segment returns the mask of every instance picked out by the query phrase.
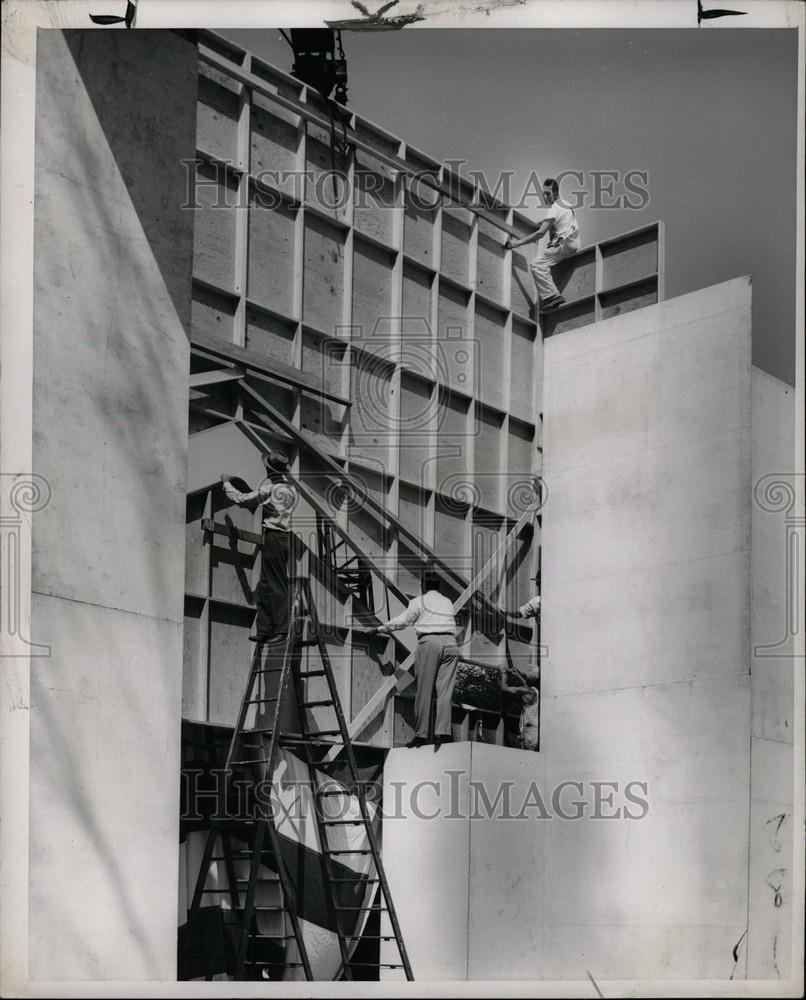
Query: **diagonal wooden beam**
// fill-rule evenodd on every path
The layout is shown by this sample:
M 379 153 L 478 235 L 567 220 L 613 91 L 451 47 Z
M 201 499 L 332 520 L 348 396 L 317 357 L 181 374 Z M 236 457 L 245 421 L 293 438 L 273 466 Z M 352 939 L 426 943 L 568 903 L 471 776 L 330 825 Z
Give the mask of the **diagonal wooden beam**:
M 395 674 L 387 678 L 350 723 L 349 730 L 351 738 L 357 736 L 384 708 L 386 700 L 396 688 L 402 691 L 412 683 L 414 679 L 410 672 L 415 660 L 415 653 L 411 652 L 403 662 L 395 668 Z M 454 612 L 460 611 L 479 588 L 490 571 L 500 558 L 502 564 L 507 558 L 514 542 L 529 520 L 534 517 L 540 508 L 540 503 L 527 508 L 490 558 L 454 603 Z M 335 747 L 326 754 L 324 760 L 334 760 L 340 751 L 341 747 Z
M 467 580 L 447 563 L 423 541 L 421 537 L 411 530 L 397 517 L 365 491 L 361 487 L 337 462 L 320 449 L 313 439 L 305 432 L 298 428 L 245 382 L 238 387 L 255 403 L 267 413 L 272 421 L 303 447 L 314 454 L 317 458 L 334 476 L 350 485 L 358 497 L 362 498 L 368 506 L 394 527 L 396 531 L 420 552 L 432 563 L 456 586 L 463 590 L 468 584 Z
M 190 388 L 198 388 L 204 386 L 218 384 L 224 382 L 242 379 L 245 375 L 245 371 L 238 368 L 229 368 L 227 369 L 201 372 L 195 373 L 190 375 Z

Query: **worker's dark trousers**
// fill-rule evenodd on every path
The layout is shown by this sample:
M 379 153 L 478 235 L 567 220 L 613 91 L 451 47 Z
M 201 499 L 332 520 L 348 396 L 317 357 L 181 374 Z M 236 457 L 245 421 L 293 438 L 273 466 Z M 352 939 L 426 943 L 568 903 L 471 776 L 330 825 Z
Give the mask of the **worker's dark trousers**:
M 419 637 L 415 661 L 415 667 L 417 687 L 415 700 L 416 736 L 428 740 L 432 698 L 435 688 L 437 701 L 434 736 L 451 735 L 451 706 L 457 671 L 459 654 L 454 634 L 426 634 Z
M 264 529 L 261 556 L 261 576 L 255 592 L 255 601 L 257 606 L 256 633 L 259 639 L 269 639 L 287 634 L 289 627 L 291 596 L 290 577 L 292 569 L 290 564 L 292 533 L 284 530 Z

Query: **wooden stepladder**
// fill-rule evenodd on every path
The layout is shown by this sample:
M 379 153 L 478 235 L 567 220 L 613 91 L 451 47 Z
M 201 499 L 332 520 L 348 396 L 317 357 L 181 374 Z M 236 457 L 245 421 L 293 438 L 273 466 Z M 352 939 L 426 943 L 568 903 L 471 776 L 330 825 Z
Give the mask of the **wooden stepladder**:
M 302 759 L 320 848 L 321 875 L 329 926 L 337 936 L 341 962 L 334 979 L 354 979 L 354 972 L 385 968 L 402 970 L 408 980 L 414 979 L 381 859 L 373 818 L 358 771 L 355 755 L 307 576 L 294 577 L 289 631 L 284 642 L 258 643 L 227 755 L 224 775 L 248 787 L 267 787 L 274 779 L 282 748 Z M 189 914 L 192 923 L 206 897 L 228 897 L 236 942 L 234 979 L 257 979 L 298 966 L 308 981 L 314 979 L 300 920 L 296 888 L 283 855 L 283 842 L 273 808 L 255 807 L 246 819 L 215 821 L 209 829 Z M 357 962 L 350 957 L 359 936 L 394 942 L 400 960 L 396 962 Z M 347 765 L 347 787 L 326 777 L 316 752 L 342 743 Z M 361 936 L 360 930 L 371 911 L 387 916 L 388 933 Z M 363 829 L 360 849 L 337 835 L 339 826 Z M 283 898 L 265 907 L 265 883 L 274 881 Z M 318 698 L 307 697 L 308 680 L 321 677 L 324 689 Z M 303 661 L 305 647 L 315 647 L 320 661 L 310 670 Z M 224 864 L 227 886 L 222 888 L 211 874 L 216 861 Z M 327 805 L 334 795 L 353 804 L 351 808 L 334 813 Z M 260 950 L 268 943 L 283 948 L 284 959 L 273 960 Z M 362 871 L 355 871 L 341 862 L 350 856 L 363 856 Z M 239 840 L 247 835 L 246 849 L 232 850 L 233 829 Z M 279 928 L 265 926 L 270 915 L 283 917 Z M 307 718 L 333 718 L 323 729 Z M 277 872 L 275 879 L 267 878 L 267 869 Z M 290 943 L 297 954 L 285 952 Z

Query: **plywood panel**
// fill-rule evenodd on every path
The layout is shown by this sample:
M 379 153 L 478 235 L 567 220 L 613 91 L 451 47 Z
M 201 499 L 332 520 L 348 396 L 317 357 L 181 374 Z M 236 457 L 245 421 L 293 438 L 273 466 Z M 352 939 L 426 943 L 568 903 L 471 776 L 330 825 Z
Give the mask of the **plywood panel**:
M 477 301 L 474 331 L 477 347 L 478 369 L 476 374 L 475 383 L 480 398 L 485 402 L 504 409 L 505 401 L 504 371 L 506 362 L 506 340 L 505 327 L 506 315 Z
M 288 316 L 293 316 L 293 277 L 295 246 L 295 212 L 285 204 L 272 208 L 262 207 L 260 198 L 253 197 L 249 208 L 249 232 L 250 250 L 248 260 L 248 283 L 249 297 L 261 305 Z
M 353 274 L 352 338 L 362 341 L 362 349 L 376 352 L 387 358 L 391 356 L 391 316 L 392 268 L 395 256 L 357 238 L 354 243 Z
M 472 393 L 475 348 L 468 333 L 468 298 L 467 294 L 446 284 L 441 284 L 439 296 L 438 348 L 437 354 L 438 376 L 443 383 L 466 393 Z
M 356 634 L 353 638 L 351 673 L 351 718 L 355 716 L 380 686 L 383 681 L 394 671 L 394 663 L 389 654 L 390 644 L 387 638 L 378 638 L 360 636 Z M 387 745 L 391 736 L 391 726 L 387 724 L 388 712 L 380 712 L 371 724 L 361 732 L 361 738 L 377 746 Z
M 602 318 L 605 319 L 656 304 L 658 300 L 657 289 L 657 282 L 654 278 L 647 282 L 634 286 L 619 292 L 613 292 L 601 296 Z
M 592 248 L 581 253 L 576 254 L 552 268 L 552 276 L 557 287 L 560 292 L 568 302 L 592 295 L 595 290 L 595 250 Z
M 372 355 L 363 355 L 355 353 L 351 370 L 351 398 L 353 402 L 350 418 L 350 448 L 352 456 L 362 456 L 368 459 L 375 468 L 379 462 L 385 468 L 388 462 L 389 450 L 396 438 L 395 420 L 390 411 L 392 400 L 391 368 Z
M 254 90 L 250 120 L 251 124 L 251 171 L 259 181 L 267 182 L 297 200 L 302 200 L 302 186 L 298 168 L 298 135 L 299 117 L 273 103 Z
M 442 245 L 440 267 L 440 272 L 464 285 L 468 285 L 469 277 L 469 252 L 468 247 L 471 233 L 471 229 L 468 212 L 447 207 L 443 210 L 442 223 Z
M 224 605 L 212 603 L 210 607 L 210 632 L 209 721 L 227 725 L 234 725 L 249 672 L 253 646 L 248 640 L 254 612 L 230 608 Z
M 434 251 L 434 226 L 437 216 L 438 196 L 429 188 L 411 178 L 407 183 L 404 220 L 404 252 L 417 261 L 435 268 Z
M 185 591 L 200 594 L 206 594 L 208 585 L 207 574 L 207 563 L 204 542 L 204 535 L 201 529 L 201 520 L 204 515 L 207 496 L 207 491 L 188 497 L 185 530 Z
M 453 486 L 469 481 L 468 460 L 470 442 L 467 416 L 468 410 L 468 402 L 460 397 L 442 392 L 439 407 L 439 438 L 437 444 L 437 489 L 450 493 Z
M 536 299 L 536 292 L 534 280 L 529 269 L 529 262 L 535 255 L 534 246 L 526 246 L 525 252 L 516 250 L 512 254 L 512 282 L 511 291 L 513 312 L 527 318 L 533 318 Z
M 435 537 L 434 548 L 437 554 L 463 573 L 467 573 L 469 568 L 467 506 L 438 496 L 435 503 Z
M 234 317 L 236 302 L 234 298 L 206 289 L 198 285 L 194 285 L 191 309 L 191 319 L 193 331 L 204 335 L 215 336 L 229 342 L 233 341 Z
M 354 224 L 357 230 L 365 233 L 391 246 L 394 240 L 395 194 L 394 171 L 379 160 L 361 151 L 356 151 L 354 174 Z
M 199 67 L 197 127 L 197 142 L 199 149 L 227 162 L 235 163 L 237 155 L 237 134 L 240 84 L 211 67 L 201 63 Z
M 529 419 L 533 419 L 533 406 L 537 377 L 535 370 L 535 349 L 536 329 L 532 325 L 513 319 L 511 344 L 512 354 L 510 385 L 510 411 L 516 413 Z
M 417 485 L 425 484 L 427 473 L 427 460 L 431 450 L 433 436 L 430 430 L 436 406 L 436 397 L 433 385 L 403 372 L 401 379 L 400 390 L 401 394 L 399 456 L 399 466 L 400 476 Z
M 186 597 L 183 637 L 182 700 L 182 718 L 203 719 L 205 714 L 206 674 L 199 659 L 202 637 L 202 622 L 201 617 L 203 605 L 201 601 Z
M 306 202 L 316 206 L 331 217 L 344 221 L 347 216 L 347 208 L 350 198 L 346 169 L 347 165 L 337 154 L 332 151 L 329 132 L 308 121 L 307 126 L 306 155 Z
M 502 483 L 501 464 L 503 438 L 502 431 L 503 418 L 498 414 L 483 407 L 477 407 L 477 431 L 475 439 L 475 472 L 474 481 L 478 492 L 480 505 L 492 510 L 498 510 L 501 502 L 500 496 Z
M 428 272 L 420 269 L 407 261 L 404 266 L 403 277 L 403 306 L 404 328 L 412 329 L 419 327 L 423 332 L 423 336 L 427 336 L 431 329 L 431 303 L 433 276 Z
M 309 214 L 305 221 L 305 236 L 304 259 L 305 272 L 303 310 L 303 318 L 306 323 L 332 336 L 342 321 L 344 286 L 344 236 L 341 230 Z
M 294 346 L 295 328 L 294 324 L 279 319 L 259 309 L 248 307 L 246 317 L 246 348 L 268 359 L 291 365 L 294 359 Z
M 199 207 L 194 209 L 195 220 L 193 270 L 195 276 L 227 290 L 234 290 L 235 222 L 235 215 L 238 195 L 236 181 L 221 168 L 210 164 L 200 164 L 197 168 L 196 203 Z
M 554 312 L 549 312 L 542 316 L 540 321 L 544 336 L 566 332 L 590 324 L 594 321 L 595 311 L 594 301 L 590 299 L 575 305 L 570 305 Z
M 481 220 L 479 224 L 476 288 L 478 292 L 497 302 L 503 303 L 504 297 L 504 267 L 505 253 L 503 245 L 507 235 Z
M 620 239 L 615 243 L 601 245 L 603 267 L 603 289 L 611 288 L 624 283 L 633 281 L 656 274 L 658 265 L 657 229 L 653 228 L 643 233 Z

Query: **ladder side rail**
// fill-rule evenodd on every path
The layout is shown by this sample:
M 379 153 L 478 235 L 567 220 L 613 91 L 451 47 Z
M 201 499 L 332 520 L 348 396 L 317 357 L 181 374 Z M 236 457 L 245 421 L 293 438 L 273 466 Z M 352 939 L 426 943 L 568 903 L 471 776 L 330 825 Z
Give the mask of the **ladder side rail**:
M 336 714 L 343 743 L 347 753 L 348 764 L 355 792 L 357 796 L 364 826 L 377 876 L 392 926 L 397 946 L 406 974 L 407 980 L 412 981 L 413 975 L 381 860 L 379 848 L 366 803 L 365 790 L 359 779 L 357 766 L 349 730 L 338 693 L 328 653 L 318 627 L 318 617 L 312 599 L 309 583 L 306 579 L 305 585 L 309 611 L 333 705 Z

